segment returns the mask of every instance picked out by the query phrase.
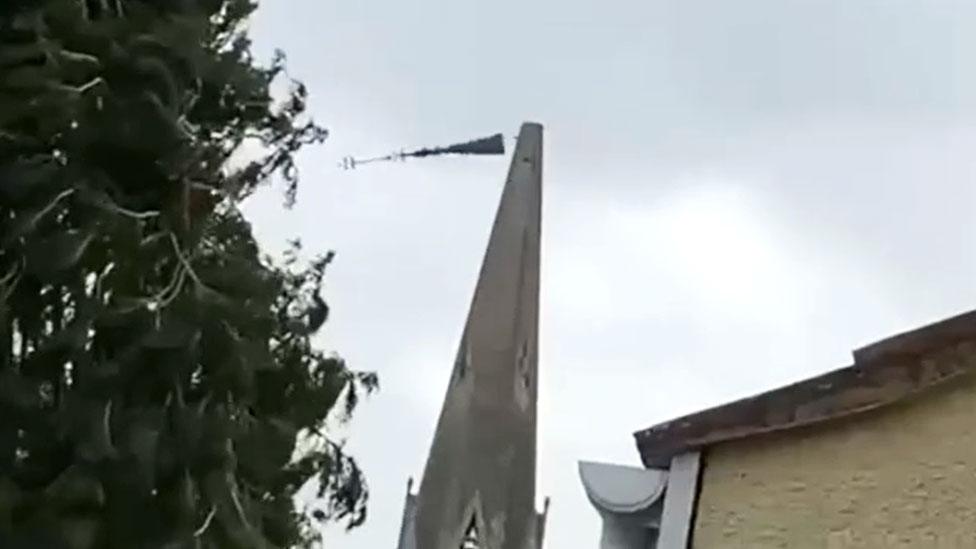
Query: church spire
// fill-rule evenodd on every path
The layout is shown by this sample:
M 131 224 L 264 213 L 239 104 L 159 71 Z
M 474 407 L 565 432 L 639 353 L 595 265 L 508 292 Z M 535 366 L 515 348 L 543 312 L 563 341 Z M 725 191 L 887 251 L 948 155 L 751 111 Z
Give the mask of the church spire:
M 522 126 L 476 287 L 455 364 L 418 493 L 408 497 L 399 549 L 456 549 L 473 546 L 479 549 L 540 549 L 543 517 L 535 511 L 538 325 L 541 204 L 542 126 L 528 122 Z

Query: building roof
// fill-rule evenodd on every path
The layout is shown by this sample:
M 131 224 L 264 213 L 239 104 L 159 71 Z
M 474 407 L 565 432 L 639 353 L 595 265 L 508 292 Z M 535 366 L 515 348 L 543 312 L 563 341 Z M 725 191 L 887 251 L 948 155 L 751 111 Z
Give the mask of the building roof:
M 716 443 L 816 424 L 875 409 L 905 399 L 976 369 L 976 310 L 876 342 L 853 352 L 854 363 L 821 375 L 727 404 L 695 413 L 653 426 L 634 434 L 644 465 L 650 467 L 666 466 L 672 456 L 691 450 L 700 449 Z

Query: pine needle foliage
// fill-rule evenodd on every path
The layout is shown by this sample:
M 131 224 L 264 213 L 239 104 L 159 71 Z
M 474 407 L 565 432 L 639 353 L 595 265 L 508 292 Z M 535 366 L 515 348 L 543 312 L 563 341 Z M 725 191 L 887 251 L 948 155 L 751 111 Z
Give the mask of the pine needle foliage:
M 295 201 L 298 177 L 294 155 L 303 147 L 323 141 L 328 133 L 305 116 L 307 89 L 293 80 L 283 100 L 274 100 L 271 85 L 286 77 L 283 54 L 263 66 L 253 58 L 245 24 L 256 7 L 250 0 L 3 0 L 0 4 L 0 546 L 81 549 L 310 547 L 317 542 L 317 521 L 340 521 L 353 528 L 364 520 L 367 491 L 362 472 L 325 427 L 327 417 L 347 420 L 362 395 L 377 388 L 376 376 L 351 370 L 340 357 L 317 350 L 310 339 L 324 325 L 329 309 L 319 295 L 331 254 L 303 264 L 296 242 L 280 263 L 264 257 L 237 205 L 265 183 L 281 182 L 287 204 Z M 296 508 L 295 495 L 311 482 L 315 506 Z

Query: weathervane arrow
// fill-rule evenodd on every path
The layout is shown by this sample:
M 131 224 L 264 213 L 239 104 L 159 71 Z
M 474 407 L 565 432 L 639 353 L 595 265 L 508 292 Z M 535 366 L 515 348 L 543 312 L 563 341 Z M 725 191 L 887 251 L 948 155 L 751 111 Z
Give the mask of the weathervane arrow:
M 350 156 L 343 159 L 340 165 L 343 169 L 349 170 L 361 165 L 376 162 L 403 160 L 410 158 L 421 158 L 430 156 L 451 155 L 505 155 L 504 137 L 502 133 L 490 136 L 444 147 L 430 148 L 424 148 L 408 152 L 401 151 L 384 156 L 364 159 L 357 159 Z

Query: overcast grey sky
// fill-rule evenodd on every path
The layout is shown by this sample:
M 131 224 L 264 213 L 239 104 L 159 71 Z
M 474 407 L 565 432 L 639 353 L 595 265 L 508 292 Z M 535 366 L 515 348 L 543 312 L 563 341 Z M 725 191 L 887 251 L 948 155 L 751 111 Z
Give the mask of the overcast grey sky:
M 383 391 L 361 408 L 349 432 L 349 445 L 367 471 L 372 493 L 369 521 L 352 534 L 330 533 L 330 547 L 356 549 L 394 547 L 407 479 L 422 469 L 507 166 L 507 159 L 433 159 L 341 172 L 334 166 L 345 154 L 382 154 L 402 147 L 444 144 L 501 131 L 513 136 L 523 119 L 546 125 L 540 423 L 539 494 L 553 496 L 547 548 L 596 547 L 600 525 L 575 476 L 577 459 L 638 463 L 631 433 L 656 422 L 847 364 L 851 348 L 976 306 L 976 3 L 969 0 L 422 0 L 289 0 L 264 3 L 253 25 L 259 51 L 287 50 L 292 74 L 307 81 L 313 111 L 333 132 L 326 146 L 305 153 L 299 205 L 286 213 L 278 196 L 262 194 L 247 207 L 268 250 L 300 235 L 310 251 L 338 250 L 327 292 L 334 311 L 321 345 L 339 350 L 355 367 L 380 372 Z

